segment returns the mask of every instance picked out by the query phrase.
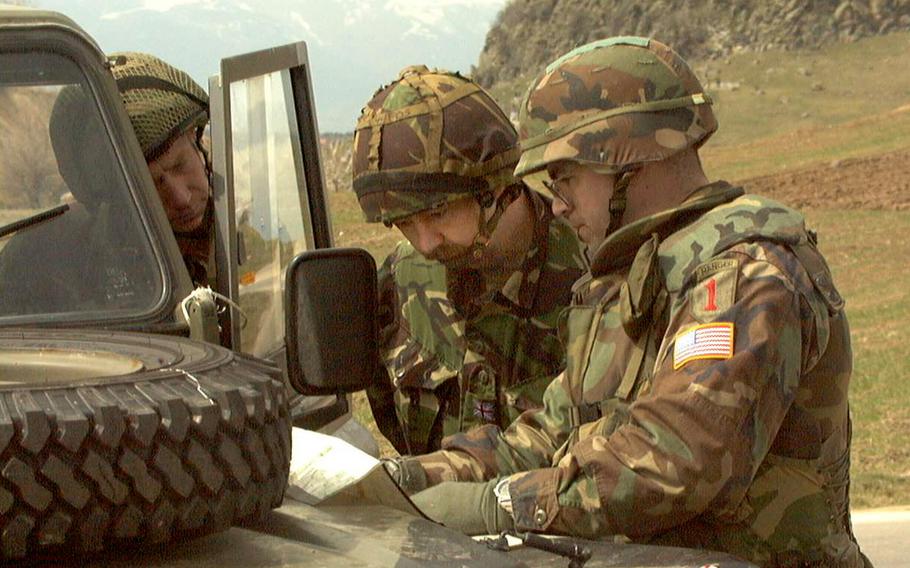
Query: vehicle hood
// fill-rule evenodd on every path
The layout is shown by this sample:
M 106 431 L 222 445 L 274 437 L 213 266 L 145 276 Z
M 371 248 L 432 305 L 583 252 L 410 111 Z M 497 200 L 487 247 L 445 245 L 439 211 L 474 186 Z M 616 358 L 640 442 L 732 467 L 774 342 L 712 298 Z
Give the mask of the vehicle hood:
M 146 565 L 195 568 L 206 566 L 222 568 L 295 566 L 300 565 L 349 568 L 360 566 L 382 567 L 467 566 L 505 568 L 530 566 L 564 568 L 570 565 L 568 559 L 551 553 L 529 548 L 520 548 L 505 552 L 494 551 L 462 534 L 435 523 L 382 506 L 334 507 L 314 507 L 287 498 L 282 507 L 272 512 L 264 521 L 195 540 L 168 543 L 156 548 L 128 549 L 78 560 L 81 566 L 129 566 Z M 630 567 L 689 567 L 746 568 L 752 565 L 724 554 L 666 547 L 581 541 L 594 552 L 584 568 Z

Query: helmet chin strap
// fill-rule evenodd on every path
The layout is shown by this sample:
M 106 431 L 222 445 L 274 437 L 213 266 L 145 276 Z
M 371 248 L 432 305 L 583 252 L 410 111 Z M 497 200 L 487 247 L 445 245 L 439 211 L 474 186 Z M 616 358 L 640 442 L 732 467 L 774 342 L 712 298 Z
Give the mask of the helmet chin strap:
M 635 173 L 637 173 L 638 168 L 624 171 L 614 185 L 613 192 L 609 201 L 609 206 L 610 220 L 604 236 L 605 238 L 620 228 L 622 218 L 627 208 L 627 190 Z
M 471 246 L 471 253 L 474 259 L 482 258 L 485 250 L 488 245 L 492 234 L 505 211 L 519 196 L 523 188 L 522 183 L 513 183 L 504 189 L 494 201 L 492 192 L 488 191 L 477 194 L 476 198 L 480 206 L 478 217 L 478 231 Z M 495 209 L 489 217 L 486 216 L 487 210 L 495 204 Z

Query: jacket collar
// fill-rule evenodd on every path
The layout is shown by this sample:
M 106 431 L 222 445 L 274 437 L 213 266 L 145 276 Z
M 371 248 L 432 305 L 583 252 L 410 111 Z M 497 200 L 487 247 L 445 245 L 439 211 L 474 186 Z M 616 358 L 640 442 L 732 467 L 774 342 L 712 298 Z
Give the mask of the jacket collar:
M 683 227 L 691 223 L 707 211 L 722 204 L 730 202 L 744 194 L 742 187 L 735 187 L 724 181 L 719 181 L 701 187 L 693 192 L 678 206 L 638 220 L 621 228 L 611 235 L 600 245 L 591 258 L 591 273 L 595 277 L 629 265 L 637 251 L 655 232 L 661 240 Z

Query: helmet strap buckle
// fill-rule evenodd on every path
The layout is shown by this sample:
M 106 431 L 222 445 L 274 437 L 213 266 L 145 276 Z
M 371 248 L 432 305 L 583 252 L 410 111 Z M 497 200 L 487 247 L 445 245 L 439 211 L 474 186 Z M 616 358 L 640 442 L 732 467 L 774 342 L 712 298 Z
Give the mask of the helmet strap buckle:
M 480 206 L 483 210 L 487 209 L 494 204 L 494 198 L 493 191 L 485 190 L 476 194 L 476 198 Z
M 627 208 L 627 191 L 632 179 L 638 168 L 633 168 L 622 172 L 617 180 L 614 184 L 613 191 L 608 204 L 610 216 L 609 223 L 605 233 L 605 237 L 616 231 L 621 225 L 622 218 Z
M 478 217 L 478 232 L 473 241 L 471 254 L 476 261 L 483 257 L 484 251 L 489 244 L 491 236 L 505 211 L 518 197 L 523 186 L 519 184 L 511 184 L 495 197 L 492 191 L 486 190 L 476 193 L 475 198 L 480 206 Z M 496 205 L 491 215 L 487 218 L 486 211 Z

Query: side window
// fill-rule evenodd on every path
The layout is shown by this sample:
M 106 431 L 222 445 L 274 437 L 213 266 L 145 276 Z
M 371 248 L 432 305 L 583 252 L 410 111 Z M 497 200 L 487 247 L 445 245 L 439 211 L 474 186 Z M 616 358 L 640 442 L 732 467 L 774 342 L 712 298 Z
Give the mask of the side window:
M 293 98 L 288 70 L 283 70 L 233 82 L 229 86 L 231 117 L 235 220 L 238 241 L 237 268 L 239 304 L 246 317 L 240 336 L 241 350 L 259 356 L 273 353 L 284 344 L 284 319 L 283 302 L 285 269 L 293 256 L 313 247 L 304 219 L 308 217 L 305 197 L 307 192 L 305 176 L 297 176 L 301 166 L 293 145 L 296 134 L 296 119 L 293 113 Z

